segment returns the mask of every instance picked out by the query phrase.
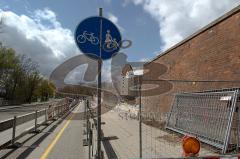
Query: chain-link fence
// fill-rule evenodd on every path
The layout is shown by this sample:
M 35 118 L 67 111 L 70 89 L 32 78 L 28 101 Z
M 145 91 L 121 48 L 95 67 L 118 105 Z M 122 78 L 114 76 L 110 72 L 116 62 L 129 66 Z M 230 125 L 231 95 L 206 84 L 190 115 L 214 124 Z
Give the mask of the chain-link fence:
M 206 143 L 218 148 L 222 149 L 222 153 L 226 153 L 229 148 L 235 147 L 239 145 L 238 139 L 239 139 L 237 130 L 239 129 L 238 122 L 238 107 L 237 103 L 238 95 L 238 90 L 233 91 L 220 91 L 196 93 L 184 93 L 176 94 L 168 118 L 166 126 L 169 129 L 183 134 L 187 133 L 198 137 L 202 142 Z

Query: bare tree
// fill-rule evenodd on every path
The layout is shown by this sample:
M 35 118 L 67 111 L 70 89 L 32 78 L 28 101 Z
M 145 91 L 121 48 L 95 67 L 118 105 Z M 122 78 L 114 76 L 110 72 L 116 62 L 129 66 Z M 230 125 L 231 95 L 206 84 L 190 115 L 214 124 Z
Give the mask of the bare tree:
M 0 16 L 0 33 L 3 33 L 3 29 L 4 21 L 4 13 L 1 13 Z
M 2 13 L 4 12 L 0 13 L 0 34 L 3 33 L 4 19 L 4 13 Z M 1 40 L 0 42 L 0 48 L 4 47 L 3 46 L 3 44 Z

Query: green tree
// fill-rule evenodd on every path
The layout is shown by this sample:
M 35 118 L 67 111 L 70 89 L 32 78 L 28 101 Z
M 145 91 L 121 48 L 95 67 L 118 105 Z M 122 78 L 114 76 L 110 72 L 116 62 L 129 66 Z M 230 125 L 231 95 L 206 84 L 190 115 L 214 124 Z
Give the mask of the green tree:
M 50 98 L 55 96 L 55 87 L 53 83 L 48 80 L 44 79 L 43 79 L 40 84 L 38 88 L 38 92 L 37 90 L 38 93 L 37 93 L 41 100 L 42 101 L 46 101 Z
M 24 102 L 30 103 L 33 101 L 37 101 L 38 98 L 41 98 L 42 102 L 47 100 L 55 95 L 55 87 L 53 83 L 43 78 L 38 70 L 38 64 L 26 56 L 22 55 L 16 56 L 14 49 L 4 47 L 0 44 L 0 95 L 6 99 L 12 101 L 16 101 L 19 103 L 26 103 Z
M 18 78 L 17 78 L 21 69 L 20 66 L 20 62 L 18 58 L 16 57 L 15 52 L 13 49 L 9 49 L 2 46 L 0 48 L 0 72 L 1 70 L 0 77 L 0 84 L 1 90 L 5 90 L 5 92 L 4 97 L 7 99 L 13 99 L 13 95 L 16 88 L 16 85 Z

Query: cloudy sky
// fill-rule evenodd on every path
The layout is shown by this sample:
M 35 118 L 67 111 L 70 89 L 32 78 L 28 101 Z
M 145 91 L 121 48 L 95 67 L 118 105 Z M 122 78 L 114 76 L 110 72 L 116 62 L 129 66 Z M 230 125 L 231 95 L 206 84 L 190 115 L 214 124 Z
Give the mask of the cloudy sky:
M 0 0 L 0 13 L 4 18 L 4 26 L 0 35 L 0 41 L 6 46 L 14 48 L 20 54 L 26 54 L 39 64 L 41 72 L 45 75 L 49 75 L 53 69 L 67 59 L 81 53 L 76 46 L 73 36 L 75 29 L 79 22 L 88 17 L 97 15 L 99 6 L 103 8 L 104 16 L 108 18 L 118 26 L 122 34 L 122 38 L 131 40 L 133 43 L 132 47 L 121 51 L 128 55 L 128 61 L 140 61 L 149 60 L 153 58 L 158 54 L 177 43 L 212 21 L 230 10 L 240 4 L 240 0 L 50 0 Z M 103 74 L 105 79 L 109 78 L 109 68 L 106 67 Z M 79 76 L 80 73 L 75 73 L 75 76 Z M 105 63 L 109 64 L 109 60 Z

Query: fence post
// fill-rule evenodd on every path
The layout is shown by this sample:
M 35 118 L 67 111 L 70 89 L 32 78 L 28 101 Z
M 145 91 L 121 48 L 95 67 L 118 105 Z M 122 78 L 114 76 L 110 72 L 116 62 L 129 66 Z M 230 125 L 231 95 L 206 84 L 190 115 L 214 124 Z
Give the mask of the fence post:
M 14 145 L 15 141 L 16 127 L 16 121 L 17 117 L 15 116 L 14 115 L 13 122 L 13 127 L 12 136 L 11 145 Z
M 240 133 L 239 132 L 240 128 L 239 130 L 240 126 L 239 123 L 240 125 L 239 120 L 239 107 L 237 106 L 236 110 L 237 108 L 237 129 L 236 127 L 237 131 L 236 129 L 237 133 L 237 148 L 236 149 L 238 153 L 239 147 L 239 137 Z
M 90 144 L 89 149 L 89 158 L 91 158 L 91 147 L 93 143 L 92 141 L 93 139 L 92 140 L 93 136 L 92 138 L 93 134 L 92 129 L 90 127 L 89 136 L 89 144 L 90 142 L 89 146 Z M 93 148 L 92 146 L 92 150 L 93 152 Z
M 45 108 L 45 121 L 47 124 L 48 117 L 47 110 L 49 109 Z
M 61 115 L 61 109 L 62 105 L 61 105 L 57 108 L 59 108 L 59 118 Z
M 53 118 L 55 121 L 57 113 L 55 112 L 57 111 L 56 108 L 58 107 L 53 107 Z
M 224 143 L 222 151 L 222 154 L 225 154 L 227 151 L 230 137 L 232 125 L 233 118 L 234 112 L 236 108 L 237 97 L 238 95 L 238 91 L 239 90 L 235 91 L 233 97 L 232 95 L 233 99 L 231 105 L 231 111 L 230 111 L 228 123 L 227 128 L 225 135 Z
M 60 109 L 59 107 L 60 111 L 60 117 L 62 115 L 62 111 L 63 105 L 60 105 Z
M 34 129 L 36 133 L 37 131 L 37 120 L 38 116 L 37 113 L 38 111 L 36 109 L 35 114 L 35 128 Z
M 57 108 L 58 112 L 57 110 L 58 114 L 57 116 L 59 117 L 60 115 L 60 106 L 58 106 Z
M 91 153 L 91 148 L 90 135 L 90 131 L 89 133 L 91 126 L 89 122 L 89 111 L 88 113 L 89 102 L 87 98 L 84 103 L 85 107 L 85 116 L 87 123 L 87 135 L 88 147 L 88 151 L 89 159 L 91 158 L 90 154 L 91 155 L 90 151 Z

